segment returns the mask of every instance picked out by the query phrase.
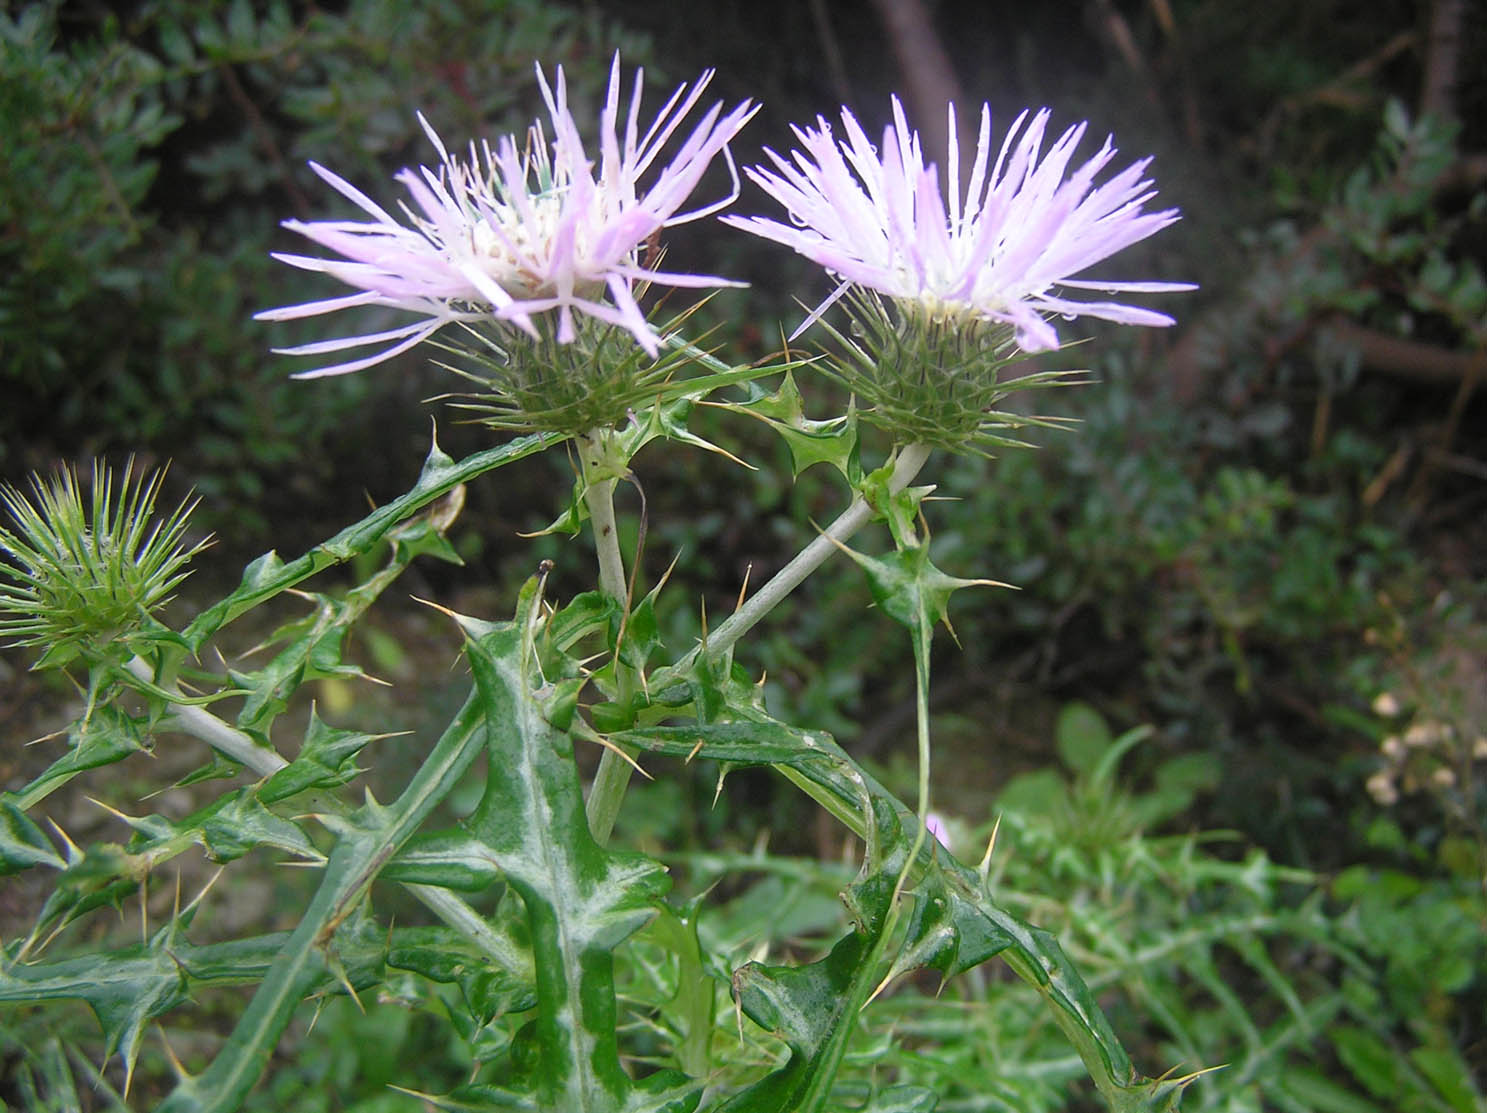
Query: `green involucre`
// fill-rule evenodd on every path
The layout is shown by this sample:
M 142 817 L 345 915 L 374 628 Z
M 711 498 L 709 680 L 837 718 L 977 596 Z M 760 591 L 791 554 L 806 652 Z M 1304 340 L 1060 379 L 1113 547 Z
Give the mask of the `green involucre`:
M 690 345 L 665 346 L 657 358 L 650 358 L 625 328 L 577 316 L 572 342 L 559 342 L 555 323 L 544 319 L 535 322 L 539 334 L 535 338 L 515 329 L 466 326 L 461 340 L 441 345 L 456 362 L 442 365 L 477 384 L 470 393 L 455 395 L 457 406 L 480 415 L 477 420 L 498 429 L 522 432 L 543 432 L 576 435 L 624 424 L 630 413 L 687 390 L 680 373 L 704 354 Z M 657 329 L 664 337 L 674 337 L 679 326 L 695 310 L 693 306 Z
M 860 405 L 859 418 L 886 430 L 897 444 L 924 444 L 953 451 L 987 454 L 996 447 L 1027 447 L 1010 432 L 1029 426 L 1064 427 L 1061 419 L 1015 413 L 995 408 L 1009 395 L 1023 390 L 1079 383 L 1084 371 L 1042 371 L 1007 380 L 1002 370 L 1026 356 L 1015 344 L 1011 326 L 970 317 L 932 313 L 924 308 L 886 302 L 875 292 L 853 288 L 845 297 L 850 321 L 846 334 L 823 322 L 838 346 L 816 365 L 851 391 Z

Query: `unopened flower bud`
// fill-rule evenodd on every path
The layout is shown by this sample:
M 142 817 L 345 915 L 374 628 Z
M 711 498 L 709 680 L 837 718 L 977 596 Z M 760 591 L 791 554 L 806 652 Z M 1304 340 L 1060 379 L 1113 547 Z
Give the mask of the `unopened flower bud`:
M 164 474 L 136 475 L 131 461 L 116 484 L 108 466 L 95 464 L 89 497 L 73 472 L 65 469 L 46 482 L 34 476 L 31 497 L 8 485 L 0 486 L 0 505 L 9 512 L 15 532 L 0 526 L 0 634 L 11 645 L 48 647 L 37 667 L 61 665 L 82 652 L 101 652 L 136 638 L 188 574 L 187 565 L 207 542 L 191 544 L 185 539 L 194 502 L 188 499 L 162 520 L 153 512 Z

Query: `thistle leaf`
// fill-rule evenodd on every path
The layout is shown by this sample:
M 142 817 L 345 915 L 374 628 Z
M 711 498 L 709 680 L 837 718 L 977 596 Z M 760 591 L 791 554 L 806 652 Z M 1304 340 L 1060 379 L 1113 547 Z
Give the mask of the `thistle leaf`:
M 923 841 L 910 875 L 915 906 L 904 929 L 903 951 L 892 972 L 903 972 L 912 962 L 954 976 L 996 955 L 1042 995 L 1056 1022 L 1073 1044 L 1112 1113 L 1171 1109 L 1186 1082 L 1139 1077 L 1092 993 L 1051 934 L 1024 922 L 992 901 L 976 871 L 948 856 L 933 839 Z M 868 931 L 875 930 L 869 914 L 897 878 L 894 850 L 905 854 L 915 841 L 917 822 L 910 811 L 822 732 L 802 731 L 762 715 L 756 705 L 734 702 L 717 712 L 731 721 L 674 726 L 639 727 L 612 735 L 615 743 L 684 758 L 706 757 L 730 764 L 773 765 L 869 843 L 877 842 L 878 874 L 862 878 L 849 891 L 854 911 Z
M 354 761 L 366 744 L 389 736 L 333 728 L 324 723 L 312 707 L 309 722 L 299 753 L 289 765 L 273 774 L 258 788 L 257 796 L 266 804 L 272 804 L 310 789 L 329 789 L 345 784 L 360 772 Z
M 492 966 L 485 951 L 477 949 L 461 936 L 442 926 L 401 929 L 394 933 L 388 947 L 387 964 L 393 968 L 412 971 L 439 983 L 458 985 L 476 1023 L 484 1025 L 506 1014 L 526 1011 L 536 1006 L 536 996 L 530 969 L 514 972 Z
M 97 1017 L 105 1036 L 106 1054 L 118 1053 L 131 1071 L 145 1023 L 185 1002 L 194 988 L 256 981 L 265 976 L 291 937 L 285 932 L 198 946 L 188 941 L 182 933 L 187 914 L 161 928 L 147 943 L 126 948 L 41 963 L 0 961 L 0 1003 L 71 999 L 86 1001 Z M 406 948 L 409 929 L 401 929 L 387 939 L 371 925 L 358 921 L 338 931 L 334 944 L 336 959 L 348 980 L 358 990 L 380 979 L 385 948 Z M 304 983 L 305 994 L 329 991 L 340 985 L 325 968 Z
M 793 474 L 797 477 L 816 463 L 827 463 L 854 484 L 861 476 L 859 432 L 854 407 L 844 416 L 823 420 L 812 420 L 805 417 L 803 400 L 792 374 L 787 371 L 778 389 L 772 394 L 766 394 L 757 387 L 751 387 L 751 397 L 742 402 L 716 404 L 733 412 L 745 414 L 764 422 L 776 431 L 786 443 L 791 455 Z
M 145 1023 L 186 999 L 185 978 L 180 968 L 171 960 L 157 940 L 144 947 L 38 965 L 15 964 L 0 972 L 0 1001 L 28 1001 L 65 998 L 83 999 L 93 1010 L 105 1035 L 106 1057 L 118 1052 L 131 1073 L 138 1048 L 138 1038 Z
M 940 951 L 956 942 L 953 929 L 936 924 L 930 932 L 921 931 L 927 921 L 916 917 L 902 940 L 894 941 L 898 884 L 910 846 L 889 803 L 869 797 L 864 803 L 872 817 L 864 862 L 857 879 L 842 895 L 856 923 L 855 931 L 841 939 L 824 959 L 803 967 L 774 967 L 750 962 L 733 975 L 734 993 L 741 1009 L 757 1024 L 773 1032 L 792 1049 L 788 1063 L 722 1106 L 720 1113 L 789 1113 L 825 1110 L 858 1014 L 882 980 L 884 962 L 896 947 L 895 966 L 907 956 Z M 923 1102 L 926 1093 L 918 1090 L 898 1095 L 914 1103 Z M 922 893 L 916 895 L 919 908 L 930 903 Z M 950 900 L 942 898 L 937 903 L 946 910 Z
M 155 814 L 137 819 L 115 812 L 139 832 L 128 848 L 130 856 L 148 859 L 149 869 L 193 844 L 201 846 L 213 862 L 228 862 L 241 857 L 256 847 L 268 846 L 283 850 L 305 860 L 319 862 L 325 859 L 297 824 L 274 813 L 266 807 L 252 787 L 244 787 L 226 794 L 177 824 Z
M 309 615 L 280 627 L 268 640 L 268 644 L 288 643 L 264 668 L 251 672 L 230 671 L 234 686 L 247 695 L 237 721 L 238 728 L 267 744 L 269 728 L 296 689 L 311 679 L 366 677 L 361 667 L 342 661 L 343 643 L 348 632 L 386 588 L 391 585 L 417 556 L 429 553 L 458 563 L 459 558 L 442 535 L 463 507 L 464 487 L 458 487 L 418 518 L 401 523 L 386 534 L 393 548 L 385 567 L 339 599 L 322 594 L 306 594 L 314 607 Z
M 198 652 L 210 636 L 237 617 L 322 570 L 347 561 L 371 549 L 397 525 L 465 483 L 489 471 L 541 451 L 565 439 L 554 434 L 537 434 L 520 438 L 455 462 L 434 444 L 414 488 L 288 564 L 274 552 L 266 553 L 248 566 L 238 589 L 198 616 L 183 633 L 193 650 Z
M 116 906 L 135 889 L 148 872 L 151 861 L 146 857 L 130 854 L 117 844 L 90 845 L 85 853 L 76 854 L 59 876 L 38 917 L 33 938 L 52 932 L 97 908 Z
M 523 589 L 515 623 L 496 624 L 461 619 L 491 751 L 485 797 L 464 826 L 491 851 L 510 887 L 522 898 L 537 974 L 536 1085 L 539 1108 L 557 1113 L 598 1113 L 632 1108 L 637 1091 L 619 1063 L 612 950 L 647 922 L 669 882 L 662 865 L 642 855 L 617 853 L 600 847 L 589 832 L 569 735 L 558 732 L 545 717 L 542 698 L 549 691 L 537 671 L 534 639 L 541 614 L 536 580 Z M 693 1090 L 683 1085 L 677 1098 L 684 1106 Z M 672 1086 L 664 1077 L 656 1085 Z
M 421 834 L 412 838 L 381 872 L 382 879 L 417 884 L 436 885 L 458 891 L 473 893 L 484 892 L 501 883 L 502 874 L 496 857 L 483 842 L 462 830 Z
M 365 675 L 359 667 L 341 662 L 342 645 L 348 630 L 363 611 L 349 600 L 336 600 L 324 595 L 310 595 L 314 608 L 309 615 L 279 628 L 270 638 L 270 643 L 288 643 L 265 667 L 251 671 L 229 670 L 232 687 L 245 692 L 245 699 L 235 722 L 238 728 L 263 743 L 268 743 L 268 731 L 273 722 L 286 708 L 293 693 L 306 681 L 334 677 L 357 678 Z
M 202 1074 L 182 1080 L 159 1108 L 160 1113 L 228 1113 L 236 1109 L 262 1072 L 297 1006 L 326 976 L 326 944 L 341 933 L 335 929 L 349 918 L 384 864 L 395 855 L 466 772 L 484 741 L 484 717 L 476 700 L 466 703 L 400 796 L 386 807 L 369 799 L 362 809 L 336 824 L 337 841 L 323 871 L 321 883 L 295 930 L 283 943 L 253 997 L 219 1054 Z M 350 968 L 343 955 L 337 957 L 343 966 Z
M 717 1113 L 817 1113 L 824 1108 L 857 1014 L 874 985 L 873 964 L 868 960 L 871 940 L 858 931 L 843 937 L 825 958 L 803 967 L 777 966 L 749 963 L 733 974 L 733 991 L 741 1009 L 757 1024 L 784 1040 L 791 1049 L 790 1062 L 720 1106 Z
M 36 865 L 46 865 L 59 870 L 66 868 L 66 862 L 56 851 L 51 841 L 25 813 L 8 800 L 0 800 L 0 877 L 16 873 Z
M 148 748 L 142 720 L 128 714 L 111 704 L 103 703 L 92 708 L 91 712 L 73 725 L 68 736 L 69 750 L 17 793 L 1 796 L 23 810 L 29 810 L 81 772 L 116 762 Z

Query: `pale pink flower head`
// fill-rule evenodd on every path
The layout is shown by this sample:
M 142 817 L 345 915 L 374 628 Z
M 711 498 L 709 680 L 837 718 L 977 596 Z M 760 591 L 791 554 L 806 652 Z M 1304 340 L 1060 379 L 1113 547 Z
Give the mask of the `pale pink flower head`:
M 650 356 L 656 356 L 661 342 L 635 299 L 635 283 L 695 288 L 740 285 L 718 277 L 660 271 L 647 248 L 664 229 L 716 213 L 736 199 L 739 184 L 727 146 L 757 109 L 747 101 L 727 112 L 716 102 L 667 157 L 663 153 L 703 94 L 714 73 L 677 89 L 642 134 L 640 120 L 643 72 L 637 71 L 622 122 L 619 56 L 615 56 L 600 121 L 598 158 L 589 159 L 568 103 L 567 84 L 561 65 L 551 86 L 539 65 L 536 72 L 553 129 L 551 143 L 541 122 L 533 124 L 521 146 L 511 135 L 492 145 L 471 143 L 466 157 L 453 156 L 421 113 L 419 120 L 440 157 L 436 166 L 402 170 L 396 177 L 411 198 L 392 214 L 332 171 L 311 162 L 314 172 L 371 220 L 285 221 L 285 226 L 338 255 L 338 259 L 276 253 L 283 263 L 329 275 L 356 289 L 353 294 L 261 312 L 259 320 L 291 320 L 366 305 L 406 310 L 420 319 L 396 328 L 282 349 L 282 354 L 315 355 L 378 346 L 378 351 L 300 374 L 305 378 L 356 372 L 410 349 L 450 323 L 498 322 L 538 337 L 540 317 L 555 314 L 555 340 L 567 344 L 574 340 L 576 312 L 627 330 Z M 715 155 L 727 158 L 734 185 L 727 196 L 689 209 L 684 208 Z
M 1101 261 L 1178 220 L 1178 210 L 1144 211 L 1156 191 L 1144 176 L 1149 159 L 1137 161 L 1097 186 L 1095 180 L 1117 154 L 1109 138 L 1094 156 L 1070 169 L 1087 124 L 1070 127 L 1044 152 L 1043 145 L 1050 114 L 1046 109 L 1016 117 L 992 163 L 990 108 L 982 107 L 977 148 L 963 194 L 954 105 L 949 106 L 946 198 L 934 163 L 926 164 L 918 135 L 909 128 L 900 102 L 893 98 L 893 121 L 876 149 L 852 113 L 842 109 L 843 139 L 819 116 L 816 129 L 793 128 L 801 147 L 788 158 L 766 149 L 773 166 L 748 167 L 745 173 L 788 211 L 788 223 L 762 217 L 724 217 L 725 222 L 780 243 L 817 262 L 840 280 L 840 285 L 806 320 L 798 334 L 853 285 L 885 296 L 905 312 L 942 321 L 977 320 L 1009 324 L 1021 351 L 1057 349 L 1059 340 L 1049 318 L 1088 316 L 1134 325 L 1165 326 L 1174 322 L 1167 314 L 1110 300 L 1075 300 L 1066 291 L 1087 290 L 1108 294 L 1168 292 L 1195 288 L 1183 283 L 1118 281 L 1079 277 Z

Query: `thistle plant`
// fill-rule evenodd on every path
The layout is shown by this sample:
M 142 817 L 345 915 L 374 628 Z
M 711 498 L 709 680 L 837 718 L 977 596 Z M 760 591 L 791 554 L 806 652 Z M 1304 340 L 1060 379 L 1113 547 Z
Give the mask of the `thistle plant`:
M 993 582 L 951 577 L 933 565 L 921 505 L 934 487 L 914 483 L 934 450 L 984 451 L 1024 418 L 996 408 L 1010 391 L 1060 381 L 1059 375 L 1002 376 L 1023 354 L 1058 346 L 1048 315 L 1077 312 L 1130 324 L 1170 324 L 1154 310 L 1069 300 L 1062 288 L 1161 292 L 1186 286 L 1084 280 L 1084 269 L 1175 220 L 1174 210 L 1148 214 L 1143 162 L 1096 186 L 1111 146 L 1069 173 L 1081 126 L 1038 155 L 1048 113 L 1020 119 L 992 167 L 987 113 L 964 202 L 954 147 L 946 164 L 949 204 L 898 104 L 879 156 L 846 112 L 847 143 L 838 149 L 827 129 L 797 132 L 807 151 L 747 173 L 792 212 L 791 225 L 756 217 L 730 222 L 806 253 L 834 274 L 838 288 L 811 316 L 832 342 L 818 365 L 859 395 L 863 409 L 811 420 L 794 375 L 814 370 L 791 356 L 754 366 L 728 364 L 689 331 L 689 311 L 662 317 L 649 288 L 729 286 L 729 279 L 659 270 L 659 236 L 677 223 L 713 216 L 735 198 L 691 201 L 707 166 L 727 150 L 756 108 L 713 106 L 683 135 L 711 75 L 676 91 L 642 134 L 638 74 L 621 124 L 618 58 L 599 122 L 598 159 L 587 158 L 562 75 L 537 75 L 551 123 L 456 158 L 426 121 L 439 163 L 397 176 L 411 199 L 398 216 L 325 167 L 315 172 L 372 220 L 287 224 L 337 257 L 279 256 L 355 288 L 353 293 L 261 313 L 270 321 L 365 309 L 415 314 L 417 321 L 286 349 L 297 356 L 377 349 L 304 375 L 358 373 L 439 336 L 432 357 L 464 375 L 460 403 L 509 440 L 457 462 L 434 445 L 412 490 L 291 562 L 269 552 L 246 568 L 240 586 L 179 629 L 138 641 L 187 560 L 184 509 L 154 523 L 155 479 L 80 511 L 73 481 L 6 500 L 17 523 L 3 538 L 16 586 L 0 594 L 11 636 L 48 649 L 43 666 L 85 657 L 98 706 L 48 771 L 0 801 L 0 869 L 57 872 L 35 928 L 0 956 L 0 1002 L 88 1001 L 129 1086 L 145 1029 L 187 1012 L 197 989 L 230 982 L 254 987 L 226 1038 L 182 1062 L 159 1110 L 225 1113 L 245 1102 L 302 1004 L 345 995 L 368 1007 L 388 999 L 443 1019 L 468 1056 L 464 1080 L 439 1084 L 408 1063 L 399 1083 L 429 1108 L 603 1113 L 933 1109 L 935 1093 L 856 1071 L 849 1049 L 872 1003 L 921 968 L 950 980 L 996 958 L 1036 989 L 1111 1110 L 1171 1109 L 1187 1080 L 1139 1073 L 1059 943 L 995 902 L 987 871 L 953 857 L 930 810 L 930 644 L 953 592 Z M 459 560 L 449 541 L 467 486 L 521 458 L 555 449 L 575 461 L 575 491 L 558 523 L 593 533 L 597 590 L 554 599 L 544 564 L 521 589 L 510 618 L 448 614 L 473 681 L 469 696 L 438 740 L 373 735 L 297 710 L 311 681 L 361 679 L 346 639 L 383 592 L 419 557 Z M 826 462 L 848 486 L 843 513 L 693 647 L 663 645 L 663 608 L 690 605 L 676 584 L 639 592 L 620 540 L 613 494 L 649 443 L 713 447 L 686 424 L 702 401 L 776 429 L 800 468 Z M 771 937 L 728 944 L 711 926 L 708 894 L 671 897 L 668 864 L 615 838 L 615 819 L 634 769 L 665 777 L 678 761 L 713 761 L 719 770 L 764 766 L 821 807 L 859 841 L 859 873 L 840 890 L 848 919 L 825 948 L 802 958 Z M 747 635 L 829 557 L 845 553 L 864 570 L 882 618 L 907 628 L 916 661 L 918 794 L 902 802 L 825 732 L 774 717 L 747 660 Z M 187 899 L 136 945 L 105 951 L 70 931 L 195 847 L 237 873 L 256 851 L 315 870 L 317 886 L 288 932 L 197 942 L 210 900 Z M 197 743 L 215 752 L 186 782 L 210 801 L 185 816 L 103 789 L 128 843 L 80 846 L 43 830 L 41 803 L 60 786 L 144 749 Z M 231 622 L 297 596 L 310 610 L 281 624 L 256 668 L 209 654 Z M 416 772 L 386 804 L 359 788 L 360 765 L 394 744 L 417 755 Z M 313 576 L 380 552 L 383 565 L 347 589 L 301 589 Z M 876 521 L 894 543 L 886 557 L 854 552 L 847 542 Z M 864 464 L 858 414 L 890 434 L 886 457 Z M 395 887 L 428 909 L 423 921 L 388 912 Z M 474 780 L 479 803 L 453 823 L 446 804 Z M 593 744 L 604 751 L 587 785 L 575 752 Z M 850 312 L 844 327 L 825 316 L 838 299 Z M 89 587 L 105 573 L 129 591 Z

